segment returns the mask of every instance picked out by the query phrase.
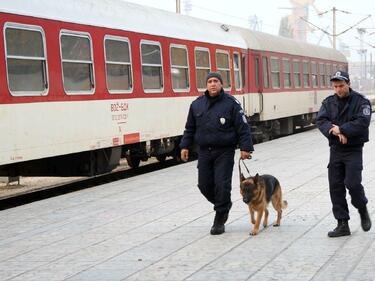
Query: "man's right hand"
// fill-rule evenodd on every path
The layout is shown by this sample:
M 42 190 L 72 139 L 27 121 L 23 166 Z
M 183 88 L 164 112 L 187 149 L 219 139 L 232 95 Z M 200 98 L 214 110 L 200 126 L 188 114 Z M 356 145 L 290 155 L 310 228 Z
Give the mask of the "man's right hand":
M 189 150 L 187 149 L 181 149 L 181 160 L 185 162 L 188 161 L 189 155 Z
M 244 151 L 240 151 L 240 158 L 243 160 L 250 159 L 252 158 L 251 153 L 253 152 Z
M 347 144 L 347 137 L 344 135 L 340 133 L 341 134 L 338 134 L 339 139 L 340 143 L 345 144 Z

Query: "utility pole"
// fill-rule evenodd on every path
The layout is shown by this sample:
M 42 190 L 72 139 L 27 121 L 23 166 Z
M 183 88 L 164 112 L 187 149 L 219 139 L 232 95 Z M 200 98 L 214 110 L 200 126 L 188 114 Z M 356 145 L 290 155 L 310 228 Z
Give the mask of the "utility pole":
M 363 83 L 366 78 L 366 51 L 367 51 L 364 47 L 364 43 L 363 38 L 364 40 L 364 35 L 366 32 L 367 31 L 363 28 L 358 28 L 357 30 L 359 34 L 360 38 L 360 48 L 359 52 L 360 56 L 360 80 L 362 85 Z
M 330 36 L 332 36 L 332 45 L 335 50 L 336 48 L 336 41 L 337 37 L 345 33 L 361 23 L 370 17 L 372 16 L 370 15 L 369 15 L 343 31 L 337 33 L 336 28 L 336 12 L 341 12 L 347 14 L 352 14 L 349 12 L 340 10 L 335 7 L 333 7 L 333 9 L 320 13 L 317 15 L 321 16 L 332 11 L 333 13 L 333 32 L 332 34 L 313 23 L 302 17 L 300 17 L 300 19 L 308 23 L 324 33 Z
M 193 5 L 192 6 L 192 1 L 190 0 L 184 0 L 183 3 L 184 8 L 183 11 L 185 12 L 182 12 L 186 15 L 190 15 L 192 11 Z
M 181 13 L 181 9 L 180 0 L 176 0 L 176 13 L 180 14 Z
M 334 6 L 332 10 L 333 12 L 333 32 L 332 36 L 333 38 L 333 48 L 336 49 L 336 35 L 337 37 L 336 32 L 336 9 Z
M 373 61 L 372 58 L 372 51 L 370 54 L 370 78 L 373 79 L 375 78 L 374 75 Z

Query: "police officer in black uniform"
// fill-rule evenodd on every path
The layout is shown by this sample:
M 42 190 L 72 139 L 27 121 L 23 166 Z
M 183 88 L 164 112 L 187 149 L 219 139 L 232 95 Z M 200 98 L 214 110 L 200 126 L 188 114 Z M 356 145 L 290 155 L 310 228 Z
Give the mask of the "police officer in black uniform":
M 247 159 L 251 158 L 251 153 L 254 149 L 250 133 L 250 128 L 240 104 L 235 98 L 230 95 L 225 93 L 222 87 L 223 81 L 221 75 L 216 72 L 211 72 L 206 76 L 207 89 L 203 95 L 192 102 L 189 111 L 183 137 L 180 144 L 181 152 L 181 159 L 187 162 L 189 155 L 189 150 L 192 146 L 194 142 L 198 145 L 198 187 L 207 200 L 213 204 L 216 212 L 214 222 L 210 232 L 213 236 L 221 234 L 225 231 L 224 225 L 227 220 L 229 211 L 232 205 L 231 198 L 231 186 L 235 149 L 239 143 L 241 154 L 241 159 Z
M 328 138 L 330 149 L 330 158 L 328 168 L 329 187 L 333 213 L 338 222 L 337 227 L 332 231 L 328 232 L 328 237 L 336 237 L 350 235 L 350 229 L 348 223 L 350 218 L 346 196 L 346 187 L 351 195 L 351 202 L 354 207 L 358 209 L 360 216 L 362 229 L 367 232 L 371 227 L 371 222 L 368 211 L 366 206 L 368 201 L 365 195 L 364 189 L 361 183 L 362 179 L 362 152 L 364 143 L 369 140 L 369 126 L 371 118 L 371 104 L 367 98 L 350 88 L 350 82 L 348 73 L 343 71 L 337 71 L 331 79 L 335 94 L 328 97 L 324 100 L 318 114 L 316 123 L 322 134 Z

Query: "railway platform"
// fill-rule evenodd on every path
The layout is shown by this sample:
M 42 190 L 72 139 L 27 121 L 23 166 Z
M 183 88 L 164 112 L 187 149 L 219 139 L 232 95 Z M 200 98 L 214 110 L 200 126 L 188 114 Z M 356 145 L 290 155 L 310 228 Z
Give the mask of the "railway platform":
M 237 165 L 234 170 L 232 199 L 233 205 L 224 235 L 211 236 L 209 232 L 214 216 L 212 206 L 205 200 L 196 187 L 197 179 L 196 161 L 158 171 L 28 204 L 0 212 L 0 280 L 25 281 L 36 280 L 40 281 L 67 280 L 73 281 L 158 280 L 168 281 L 187 280 L 195 281 L 226 280 L 375 280 L 375 227 L 366 233 L 361 230 L 358 212 L 350 206 L 352 235 L 333 239 L 326 236 L 336 223 L 332 215 L 328 190 L 327 169 L 329 151 L 327 142 L 318 129 L 256 145 L 252 160 L 246 161 L 251 173 L 270 173 L 279 178 L 288 207 L 284 212 L 280 228 L 271 227 L 277 215 L 270 205 L 269 227 L 265 228 L 256 236 L 249 236 L 250 227 L 248 211 L 239 194 Z M 369 201 L 368 207 L 375 224 L 375 122 L 372 121 L 370 131 L 370 142 L 365 145 L 363 181 Z

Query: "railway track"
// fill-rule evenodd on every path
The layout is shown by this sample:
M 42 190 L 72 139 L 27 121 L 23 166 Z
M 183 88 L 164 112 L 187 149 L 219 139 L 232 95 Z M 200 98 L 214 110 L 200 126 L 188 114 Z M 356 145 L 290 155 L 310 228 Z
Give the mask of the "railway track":
M 100 185 L 107 183 L 140 175 L 166 168 L 179 164 L 178 162 L 173 159 L 168 159 L 162 162 L 154 162 L 146 164 L 135 169 L 123 166 L 109 173 L 92 177 L 86 177 L 74 178 L 73 180 L 69 180 L 69 178 L 64 178 L 56 179 L 52 184 L 30 187 L 23 190 L 23 191 L 5 194 L 1 190 L 5 188 L 0 187 L 0 210 L 7 209 L 30 203 L 48 198 L 53 197 L 80 190 Z M 11 185 L 7 187 L 12 189 Z M 16 189 L 16 185 L 13 189 Z

